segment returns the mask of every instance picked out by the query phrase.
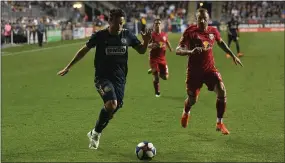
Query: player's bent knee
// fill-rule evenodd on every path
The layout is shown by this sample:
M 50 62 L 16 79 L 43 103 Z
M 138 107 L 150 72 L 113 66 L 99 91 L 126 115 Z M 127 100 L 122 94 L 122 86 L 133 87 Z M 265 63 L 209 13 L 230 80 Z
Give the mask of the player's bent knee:
M 168 80 L 169 76 L 170 75 L 160 75 L 160 78 L 164 80 Z
M 117 100 L 110 100 L 105 103 L 105 107 L 108 112 L 113 112 L 117 107 Z
M 158 73 L 156 69 L 152 69 L 152 74 L 154 75 L 158 75 Z
M 189 105 L 192 106 L 198 101 L 198 96 L 190 96 L 188 97 L 189 101 Z
M 220 83 L 216 85 L 215 89 L 215 93 L 216 92 L 218 97 L 226 97 L 226 89 L 223 83 L 224 82 L 220 82 Z
M 156 75 L 154 75 L 153 80 L 155 82 L 159 82 L 159 77 Z
M 157 73 L 157 70 L 154 68 L 151 69 L 152 73 Z
M 217 95 L 219 97 L 226 97 L 226 91 L 224 90 L 220 90 Z

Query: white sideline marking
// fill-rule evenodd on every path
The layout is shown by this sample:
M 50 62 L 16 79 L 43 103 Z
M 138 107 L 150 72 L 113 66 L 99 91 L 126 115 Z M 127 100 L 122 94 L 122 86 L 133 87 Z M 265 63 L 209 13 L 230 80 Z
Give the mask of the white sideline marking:
M 12 56 L 25 53 L 32 52 L 36 52 L 46 50 L 59 48 L 67 46 L 79 44 L 83 44 L 83 42 L 78 42 L 74 43 L 66 44 L 62 45 L 49 47 L 36 49 L 29 50 L 17 52 L 11 52 L 13 53 L 7 52 L 0 52 L 2 53 L 2 57 L 8 56 Z
M 0 52 L 3 54 L 7 55 L 8 54 L 12 54 L 9 52 Z

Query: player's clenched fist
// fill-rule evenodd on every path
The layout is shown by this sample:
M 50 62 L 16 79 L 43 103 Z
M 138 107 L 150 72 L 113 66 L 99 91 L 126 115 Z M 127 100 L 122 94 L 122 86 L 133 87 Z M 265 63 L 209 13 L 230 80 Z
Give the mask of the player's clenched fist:
M 64 69 L 58 72 L 57 75 L 63 76 L 69 72 L 69 69 L 64 68 Z

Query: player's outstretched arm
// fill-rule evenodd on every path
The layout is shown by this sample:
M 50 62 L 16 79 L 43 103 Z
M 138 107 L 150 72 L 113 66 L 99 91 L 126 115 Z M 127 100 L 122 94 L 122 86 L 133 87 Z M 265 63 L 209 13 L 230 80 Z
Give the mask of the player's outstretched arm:
M 62 70 L 57 73 L 58 75 L 63 76 L 68 73 L 70 68 L 76 63 L 84 57 L 90 49 L 91 48 L 88 48 L 85 44 L 76 54 L 69 64 Z
M 166 43 L 166 44 L 168 48 L 170 51 L 171 53 L 173 50 L 169 41 L 168 39 Z
M 243 65 L 239 58 L 234 55 L 234 54 L 227 45 L 221 38 L 219 41 L 217 41 L 218 46 L 225 52 L 228 54 L 230 54 L 233 59 L 236 65 L 237 64 L 238 64 L 242 66 L 243 68 Z
M 228 24 L 227 29 L 228 35 L 232 35 L 231 31 L 230 30 L 229 26 Z
M 238 40 L 240 36 L 239 33 L 239 29 L 238 28 L 236 29 L 237 37 L 236 39 Z
M 191 51 L 186 48 L 179 46 L 176 48 L 176 55 L 182 56 L 186 56 L 191 54 Z
M 154 49 L 159 47 L 159 45 L 153 41 L 153 40 L 152 38 L 149 42 L 148 47 L 150 49 Z
M 197 47 L 192 50 L 189 50 L 185 47 L 186 48 L 179 46 L 176 48 L 176 55 L 183 56 L 191 55 L 195 53 L 198 53 L 202 52 L 203 48 L 202 50 L 202 47 Z
M 153 47 L 153 43 L 152 45 L 153 41 L 152 39 L 149 41 L 148 48 L 152 49 Z

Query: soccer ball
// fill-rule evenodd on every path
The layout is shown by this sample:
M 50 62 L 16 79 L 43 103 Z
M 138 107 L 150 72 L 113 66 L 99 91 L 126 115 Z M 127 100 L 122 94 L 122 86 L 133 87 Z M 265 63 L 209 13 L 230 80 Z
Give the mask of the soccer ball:
M 138 159 L 143 160 L 151 160 L 156 154 L 156 149 L 152 143 L 150 142 L 144 141 L 140 143 L 136 146 L 135 152 L 137 156 Z

